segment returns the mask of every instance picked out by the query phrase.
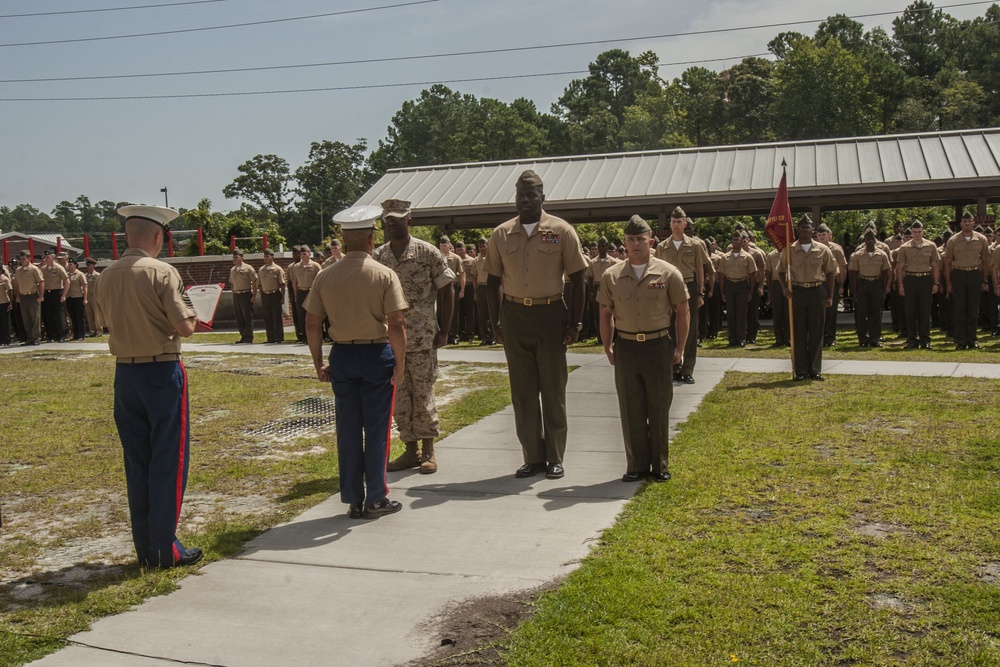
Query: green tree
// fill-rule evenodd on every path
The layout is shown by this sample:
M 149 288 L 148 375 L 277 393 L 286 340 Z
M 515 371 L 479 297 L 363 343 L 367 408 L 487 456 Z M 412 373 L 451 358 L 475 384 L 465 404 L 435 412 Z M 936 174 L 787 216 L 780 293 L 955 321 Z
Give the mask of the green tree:
M 843 136 L 866 136 L 871 133 L 874 125 L 871 114 L 872 97 L 868 76 L 861 58 L 845 49 L 837 40 L 831 40 L 821 47 L 808 38 L 795 42 L 785 59 L 778 64 L 776 71 L 777 91 L 775 111 L 775 126 L 781 139 L 812 139 Z
M 729 69 L 724 80 L 724 93 L 725 137 L 728 143 L 756 143 L 774 140 L 773 119 L 774 105 L 776 94 L 774 75 L 775 66 L 771 61 L 761 58 L 749 57 Z
M 933 3 L 922 0 L 916 0 L 904 10 L 900 16 L 893 20 L 893 36 L 901 54 L 901 64 L 910 76 L 919 77 L 929 80 L 935 77 L 948 61 L 948 51 L 941 46 L 948 41 L 949 32 L 955 25 L 955 20 L 940 10 L 934 9 Z
M 297 241 L 320 240 L 327 236 L 333 214 L 353 204 L 363 192 L 366 141 L 359 139 L 353 146 L 337 141 L 312 142 L 307 162 L 295 170 L 294 177 L 297 183 L 296 194 L 300 197 L 295 215 L 282 228 L 288 237 Z
M 702 67 L 692 67 L 683 72 L 680 78 L 674 82 L 680 89 L 680 105 L 684 114 L 686 135 L 693 144 L 699 146 L 715 145 L 725 143 L 724 117 L 725 111 L 725 78 L 713 71 Z
M 590 64 L 588 77 L 571 81 L 560 98 L 552 107 L 552 112 L 568 123 L 572 151 L 583 153 L 594 153 L 624 150 L 626 140 L 622 132 L 625 122 L 626 110 L 636 104 L 642 95 L 657 94 L 659 86 L 656 68 L 657 57 L 650 51 L 633 58 L 626 50 L 614 49 L 602 53 Z
M 226 198 L 241 198 L 274 215 L 276 222 L 281 225 L 289 213 L 293 200 L 290 168 L 286 160 L 274 154 L 257 155 L 240 165 L 237 169 L 240 173 L 232 182 L 224 187 L 222 191 Z

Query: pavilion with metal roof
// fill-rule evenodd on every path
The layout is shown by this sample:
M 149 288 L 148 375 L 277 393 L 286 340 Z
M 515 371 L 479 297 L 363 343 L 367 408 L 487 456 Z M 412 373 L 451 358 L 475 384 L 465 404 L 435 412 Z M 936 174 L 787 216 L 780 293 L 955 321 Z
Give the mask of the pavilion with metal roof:
M 974 204 L 980 217 L 985 216 L 987 203 L 1000 200 L 1000 127 L 960 131 L 862 137 L 543 158 L 391 169 L 358 200 L 357 204 L 377 204 L 390 197 L 412 201 L 415 225 L 438 225 L 447 229 L 492 227 L 514 216 L 514 182 L 524 169 L 534 169 L 543 180 L 547 210 L 573 223 L 623 221 L 635 213 L 664 223 L 675 206 L 681 205 L 691 217 L 768 214 L 786 161 L 790 202 L 794 213 L 809 211 L 817 221 L 823 211 L 950 205 L 957 209 Z

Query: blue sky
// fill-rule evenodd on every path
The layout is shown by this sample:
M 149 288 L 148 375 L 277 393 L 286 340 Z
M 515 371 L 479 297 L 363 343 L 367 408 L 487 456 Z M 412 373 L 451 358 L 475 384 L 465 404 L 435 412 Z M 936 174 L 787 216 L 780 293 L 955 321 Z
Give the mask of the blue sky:
M 99 97 L 221 93 L 378 85 L 583 70 L 602 51 L 619 46 L 635 53 L 653 49 L 664 63 L 719 58 L 726 60 L 704 65 L 719 70 L 746 55 L 766 52 L 766 43 L 784 28 L 812 34 L 815 24 L 725 33 L 512 53 L 244 73 L 61 82 L 0 83 L 0 207 L 29 203 L 48 213 L 61 200 L 79 196 L 151 204 L 163 203 L 160 187 L 168 186 L 171 206 L 191 208 L 207 196 L 218 211 L 237 208 L 240 202 L 225 199 L 220 190 L 237 175 L 236 166 L 259 153 L 274 153 L 287 159 L 293 169 L 305 161 L 311 141 L 367 139 L 375 147 L 403 101 L 415 98 L 426 85 L 286 94 L 105 101 L 6 101 L 15 98 Z M 321 18 L 231 29 L 113 40 L 26 46 L 0 46 L 0 79 L 76 77 L 315 63 L 610 39 L 823 18 L 837 12 L 852 15 L 903 10 L 909 0 L 701 0 L 533 0 L 436 0 L 421 4 Z M 0 19 L 0 45 L 16 43 L 153 32 L 259 21 L 402 4 L 408 0 L 220 0 L 211 2 L 127 11 Z M 448 84 L 462 92 L 508 100 L 527 96 L 546 112 L 574 75 Z M 0 15 L 156 4 L 179 0 L 0 0 Z M 988 4 L 944 10 L 959 19 L 983 15 Z M 891 24 L 892 16 L 858 19 L 868 27 Z M 663 66 L 661 76 L 672 79 L 687 66 Z

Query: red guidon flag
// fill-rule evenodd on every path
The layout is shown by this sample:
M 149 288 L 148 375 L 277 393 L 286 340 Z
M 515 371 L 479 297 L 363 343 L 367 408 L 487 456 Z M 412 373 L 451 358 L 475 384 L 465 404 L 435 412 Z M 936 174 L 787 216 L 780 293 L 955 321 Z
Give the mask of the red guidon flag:
M 793 222 L 790 209 L 787 188 L 787 175 L 784 171 L 765 227 L 766 233 L 774 247 L 780 251 L 784 249 L 794 237 L 793 230 Z

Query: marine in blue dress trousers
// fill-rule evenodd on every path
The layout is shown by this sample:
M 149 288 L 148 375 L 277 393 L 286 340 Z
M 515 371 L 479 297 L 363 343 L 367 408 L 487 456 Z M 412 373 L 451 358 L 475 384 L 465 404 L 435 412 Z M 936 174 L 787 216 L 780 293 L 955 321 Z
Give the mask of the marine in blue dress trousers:
M 96 306 L 110 333 L 109 348 L 116 360 L 114 416 L 123 449 L 130 516 L 135 549 L 141 566 L 165 568 L 196 563 L 203 555 L 199 548 L 186 549 L 175 536 L 187 479 L 190 433 L 187 374 L 181 359 L 181 337 L 188 337 L 195 331 L 196 315 L 175 268 L 157 259 L 170 221 L 179 215 L 173 209 L 151 206 L 125 206 L 117 211 L 124 217 L 128 251 L 101 274 L 101 280 L 94 284 Z
M 406 334 L 404 311 L 408 308 L 399 279 L 395 272 L 372 258 L 374 223 L 382 213 L 381 207 L 366 206 L 352 208 L 337 214 L 333 220 L 342 226 L 347 252 L 341 260 L 322 270 L 317 276 L 305 301 L 307 339 L 318 380 L 331 383 L 335 398 L 337 443 L 341 499 L 349 505 L 349 516 L 354 519 L 372 519 L 399 511 L 401 504 L 388 498 L 386 468 L 391 436 L 390 428 L 395 389 L 404 377 Z M 322 323 L 329 318 L 329 336 L 333 340 L 328 363 L 324 362 L 322 351 L 323 336 Z

